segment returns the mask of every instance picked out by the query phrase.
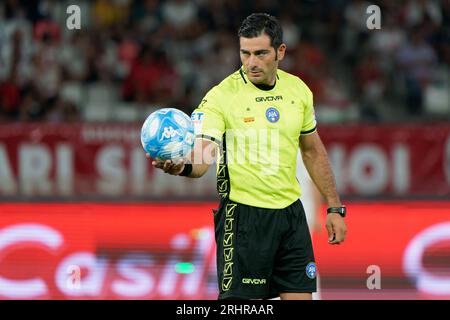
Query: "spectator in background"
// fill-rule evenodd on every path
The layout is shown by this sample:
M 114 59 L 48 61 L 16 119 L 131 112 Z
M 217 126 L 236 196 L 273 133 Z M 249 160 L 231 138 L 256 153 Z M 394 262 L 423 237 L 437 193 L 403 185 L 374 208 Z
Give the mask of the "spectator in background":
M 405 82 L 407 111 L 413 115 L 420 115 L 423 111 L 423 95 L 424 91 L 432 77 L 434 68 L 437 62 L 436 55 L 433 49 L 429 44 L 425 42 L 421 27 L 414 27 L 409 34 L 409 39 L 399 50 L 396 57 L 397 63 L 401 72 Z
M 97 25 L 101 28 L 109 28 L 119 24 L 120 25 L 124 23 L 128 16 L 129 12 L 130 0 L 97 0 L 93 6 L 94 19 Z
M 326 42 L 329 49 L 332 49 L 338 53 L 342 53 L 342 48 L 341 48 L 343 44 L 341 38 L 342 27 L 344 24 L 344 18 L 342 14 L 342 8 L 344 8 L 348 0 L 323 0 L 321 3 L 321 19 L 324 23 L 324 28 L 326 31 L 326 36 L 328 37 Z
M 161 7 L 159 0 L 144 0 L 142 1 L 133 1 L 131 5 L 129 20 L 135 24 L 139 33 L 148 33 L 153 34 L 158 31 L 161 25 L 163 20 Z
M 309 36 L 305 34 L 303 40 L 296 49 L 294 61 L 297 62 L 288 70 L 295 75 L 301 77 L 314 93 L 315 106 L 317 107 L 317 112 L 324 108 L 330 109 L 341 110 L 345 109 L 351 105 L 345 89 L 332 72 L 327 58 L 321 48 L 312 41 Z
M 379 57 L 374 53 L 369 52 L 369 53 L 365 55 L 357 67 L 355 73 L 357 92 L 360 99 L 360 115 L 362 120 L 376 121 L 380 120 L 380 116 L 377 107 L 381 102 L 385 89 L 385 82 L 383 74 L 379 66 Z
M 42 19 L 44 20 L 40 20 L 35 24 L 34 29 L 34 36 L 36 41 L 41 42 L 42 42 L 48 39 L 52 39 L 54 41 L 59 44 L 61 39 L 61 30 L 59 25 L 53 21 L 49 19 Z
M 225 31 L 217 32 L 217 35 L 213 41 L 212 48 L 212 54 L 203 55 L 196 63 L 195 72 L 196 96 L 192 97 L 193 101 L 190 103 L 195 104 L 194 100 L 198 100 L 198 95 L 207 90 L 211 83 L 219 83 L 230 71 L 230 66 L 239 67 L 239 61 L 237 58 L 235 53 L 237 49 L 234 36 Z M 217 64 L 217 60 L 222 63 Z
M 364 0 L 352 0 L 346 7 L 344 10 L 344 16 L 346 24 L 343 30 L 342 36 L 343 46 L 343 51 L 344 55 L 347 59 L 346 63 L 352 64 L 355 60 L 358 49 L 361 48 L 367 39 L 369 32 L 366 23 L 366 19 L 367 15 L 366 10 L 372 4 Z
M 40 42 L 38 42 L 37 51 L 33 58 L 32 66 L 35 77 L 32 78 L 32 83 L 38 90 L 40 95 L 46 100 L 56 97 L 60 88 L 62 77 L 62 70 L 58 58 L 58 51 L 59 49 L 57 39 L 50 33 L 43 34 Z
M 36 121 L 42 119 L 46 111 L 43 105 L 48 106 L 51 100 L 43 100 L 35 86 L 29 85 L 22 90 L 22 97 L 21 102 L 19 108 L 19 113 L 18 120 L 22 122 L 31 121 Z
M 440 61 L 450 65 L 450 1 L 445 0 L 440 2 L 430 1 L 421 5 L 421 10 L 417 10 L 422 13 L 417 15 L 422 18 L 418 20 L 423 29 L 423 33 L 426 40 L 434 49 Z
M 433 0 L 409 0 L 405 8 L 405 22 L 407 27 L 411 27 L 419 25 L 425 22 L 425 20 L 431 21 L 435 26 L 441 25 L 442 21 L 442 13 L 438 3 Z
M 450 68 L 450 31 L 449 33 L 450 27 L 450 1 L 444 1 L 442 4 L 443 19 L 444 23 L 437 33 L 439 41 L 437 45 L 437 49 L 440 54 L 441 60 L 445 64 Z
M 16 8 L 17 12 L 11 11 L 8 15 L 4 13 L 5 20 L 2 19 L 0 8 L 0 79 L 5 79 L 10 76 L 12 67 L 16 68 L 16 76 L 17 83 L 21 86 L 30 78 L 34 75 L 31 74 L 31 61 L 35 45 L 35 41 L 33 41 L 33 27 L 31 23 L 25 19 L 25 15 L 24 11 Z M 9 10 L 4 9 L 3 12 L 9 12 Z
M 186 0 L 170 0 L 162 3 L 162 11 L 163 21 L 167 30 L 168 34 L 172 35 L 176 39 L 192 39 L 196 35 L 198 35 L 199 29 L 199 25 L 197 21 L 198 13 L 198 6 L 194 2 Z
M 155 49 L 145 44 L 141 49 L 140 53 L 138 57 L 131 68 L 130 73 L 125 80 L 123 87 L 123 95 L 126 100 L 131 101 L 136 101 L 140 103 L 148 103 L 164 105 L 170 104 L 176 96 L 176 92 L 178 80 L 178 76 L 175 70 L 169 64 L 163 52 Z
M 60 97 L 56 97 L 52 102 L 47 112 L 45 117 L 46 121 L 51 122 L 74 122 L 79 120 L 79 111 L 76 105 L 73 103 L 63 99 Z
M 364 0 L 328 0 L 321 2 L 282 0 L 265 0 L 257 2 L 233 0 L 190 1 L 186 0 L 78 0 L 85 15 L 82 20 L 82 30 L 66 32 L 65 28 L 66 8 L 70 1 L 42 0 L 0 0 L 0 84 L 3 95 L 0 99 L 9 116 L 19 115 L 22 104 L 33 105 L 43 112 L 31 112 L 34 116 L 54 111 L 54 99 L 68 85 L 78 89 L 82 96 L 96 86 L 108 86 L 114 92 L 121 88 L 127 101 L 163 104 L 177 103 L 183 109 L 190 111 L 199 94 L 236 68 L 237 62 L 228 56 L 235 36 L 235 28 L 249 12 L 264 11 L 279 12 L 285 33 L 285 41 L 291 51 L 282 67 L 302 77 L 314 91 L 318 106 L 345 107 L 354 93 L 365 111 L 371 110 L 364 101 L 375 106 L 375 101 L 392 108 L 405 101 L 412 108 L 419 103 L 432 73 L 428 57 L 440 64 L 441 78 L 445 78 L 450 62 L 450 44 L 448 32 L 450 17 L 450 1 L 426 0 L 376 1 L 382 8 L 382 30 L 368 31 L 366 26 L 367 8 L 371 3 Z M 425 50 L 406 42 L 406 26 L 413 26 L 419 24 Z M 157 62 L 144 63 L 139 55 L 142 45 L 146 43 L 159 50 Z M 367 49 L 375 51 L 378 70 L 365 53 Z M 111 109 L 124 104 L 114 96 L 108 104 Z M 166 71 L 161 79 L 153 76 L 162 70 Z M 139 84 L 133 79 L 143 78 L 145 83 Z M 414 65 L 419 55 L 422 66 Z M 401 72 L 406 80 L 396 81 Z M 355 75 L 361 79 L 361 83 L 353 82 Z M 408 90 L 399 87 L 398 83 L 406 84 Z M 85 94 L 83 104 L 92 96 Z M 364 111 L 362 115 L 372 117 Z
M 311 41 L 309 36 L 305 35 L 304 36 L 301 43 L 297 46 L 293 55 L 294 56 L 293 63 L 289 71 L 295 75 L 300 77 L 310 88 L 314 93 L 315 103 L 319 104 L 323 102 L 325 93 L 324 90 L 324 78 L 325 70 L 327 67 L 327 61 L 325 55 L 319 47 Z
M 446 16 L 445 8 L 450 6 L 450 2 L 447 0 L 443 1 L 427 0 L 410 0 L 405 8 L 404 17 L 405 15 L 405 27 L 409 28 L 413 28 L 420 25 L 421 34 L 425 40 L 427 42 L 434 48 L 435 52 L 441 59 L 443 58 L 442 51 L 445 45 L 449 45 L 450 35 L 448 31 L 449 24 L 448 17 L 448 11 Z M 447 23 L 447 29 L 445 26 Z
M 140 48 L 138 42 L 134 38 L 131 32 L 124 32 L 124 34 L 119 40 L 117 51 L 119 61 L 125 65 L 127 70 L 129 71 L 131 67 L 133 62 L 136 58 L 138 56 Z
M 9 77 L 4 81 L 0 83 L 0 118 L 3 117 L 6 119 L 13 119 L 17 116 L 20 102 L 21 98 L 20 89 L 17 84 L 16 77 L 16 73 L 14 69 L 13 69 Z
M 204 1 L 199 8 L 199 20 L 206 26 L 206 30 L 212 31 L 219 30 L 226 30 L 234 34 L 233 30 L 233 26 L 239 24 L 242 13 L 241 9 L 242 3 L 237 0 L 230 0 L 226 1 L 220 0 L 211 0 L 207 1 Z
M 301 34 L 300 30 L 298 26 L 294 21 L 293 17 L 286 12 L 284 12 L 280 18 L 280 22 L 282 26 L 283 30 L 283 38 L 288 48 L 295 48 L 298 44 L 300 40 L 300 36 Z
M 376 52 L 378 61 L 383 70 L 387 71 L 392 69 L 395 55 L 399 48 L 405 43 L 406 39 L 406 35 L 404 30 L 398 25 L 398 21 L 396 19 L 393 15 L 387 15 L 384 19 L 382 29 L 372 33 L 370 33 L 369 48 Z
M 5 71 L 9 73 L 7 77 L 5 77 L 4 81 L 0 81 L 0 113 L 4 116 L 11 117 L 17 114 L 20 101 L 20 88 L 18 84 L 17 77 L 17 73 L 18 67 L 20 63 L 21 51 L 21 39 L 22 39 L 20 30 L 16 30 L 13 34 L 11 39 L 12 45 L 11 44 L 10 64 L 8 70 Z
M 85 53 L 90 45 L 86 36 L 80 32 L 76 32 L 70 35 L 72 36 L 67 41 L 62 43 L 59 49 L 59 61 L 61 65 L 64 76 L 64 80 L 69 81 L 76 81 L 81 82 L 85 80 L 87 75 L 88 70 L 87 61 Z

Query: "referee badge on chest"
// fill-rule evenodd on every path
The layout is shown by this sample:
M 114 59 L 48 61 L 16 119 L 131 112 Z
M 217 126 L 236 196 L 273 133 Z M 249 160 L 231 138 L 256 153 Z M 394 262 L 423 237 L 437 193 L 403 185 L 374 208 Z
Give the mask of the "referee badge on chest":
M 280 117 L 279 111 L 274 107 L 269 107 L 266 111 L 266 117 L 269 122 L 274 123 L 278 121 Z

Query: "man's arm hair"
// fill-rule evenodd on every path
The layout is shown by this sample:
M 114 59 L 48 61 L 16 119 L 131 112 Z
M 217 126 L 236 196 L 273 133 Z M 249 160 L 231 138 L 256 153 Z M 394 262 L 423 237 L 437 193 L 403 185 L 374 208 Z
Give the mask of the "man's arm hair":
M 311 178 L 319 190 L 326 200 L 329 206 L 338 207 L 342 205 L 337 191 L 335 180 L 326 150 L 316 130 L 315 132 L 307 135 L 301 135 L 299 140 L 300 148 L 305 166 Z
M 192 164 L 192 172 L 186 177 L 195 178 L 199 178 L 203 176 L 207 172 L 209 165 L 214 163 L 216 157 L 216 153 L 217 145 L 213 142 L 208 140 L 202 139 L 195 139 L 194 147 L 191 153 L 187 157 L 187 163 Z

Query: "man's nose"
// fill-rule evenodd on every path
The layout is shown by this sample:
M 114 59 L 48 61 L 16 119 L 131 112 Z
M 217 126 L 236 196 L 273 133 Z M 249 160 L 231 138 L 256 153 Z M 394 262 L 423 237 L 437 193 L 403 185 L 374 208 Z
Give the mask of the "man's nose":
M 249 59 L 248 60 L 248 66 L 249 68 L 253 68 L 257 67 L 257 65 L 256 56 L 254 55 L 250 55 Z

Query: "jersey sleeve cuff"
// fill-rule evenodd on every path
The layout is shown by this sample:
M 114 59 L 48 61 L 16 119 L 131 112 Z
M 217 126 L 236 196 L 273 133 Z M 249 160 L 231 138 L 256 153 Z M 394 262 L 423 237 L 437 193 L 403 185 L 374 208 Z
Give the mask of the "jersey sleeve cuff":
M 303 131 L 301 131 L 302 136 L 303 135 L 307 135 L 313 133 L 317 130 L 317 127 L 313 127 L 315 128 L 309 130 Z
M 217 145 L 221 145 L 222 141 L 219 139 L 209 135 L 205 134 L 197 134 L 195 138 L 197 139 L 201 139 L 210 141 L 216 143 Z

